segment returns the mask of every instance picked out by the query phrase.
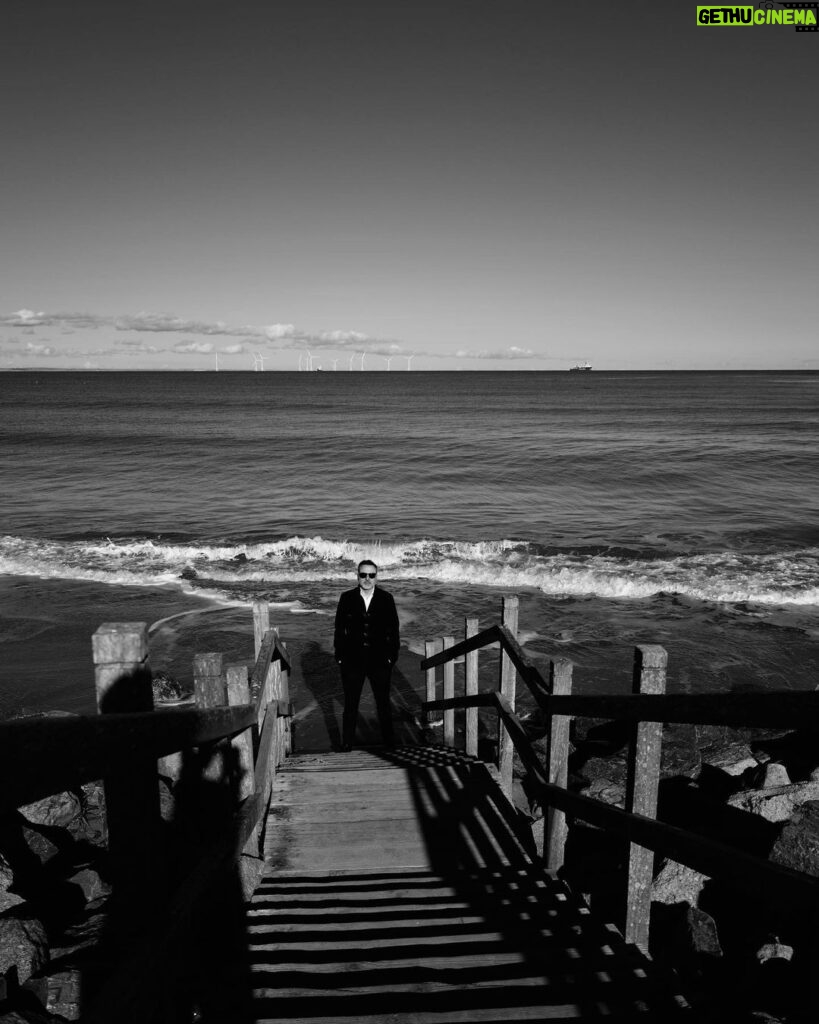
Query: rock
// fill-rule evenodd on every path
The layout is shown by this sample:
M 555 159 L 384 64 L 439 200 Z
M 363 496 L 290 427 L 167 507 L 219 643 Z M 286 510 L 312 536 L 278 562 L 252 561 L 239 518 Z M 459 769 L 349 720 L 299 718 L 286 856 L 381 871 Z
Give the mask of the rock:
M 693 951 L 698 954 L 716 958 L 722 957 L 723 953 L 718 936 L 716 923 L 712 917 L 697 907 L 691 905 L 687 912 L 687 922 L 690 945 Z
M 179 578 L 186 580 L 193 580 L 198 578 L 198 574 L 196 570 L 190 566 L 186 566 L 180 574 Z
M 61 792 L 31 804 L 19 808 L 19 812 L 31 824 L 48 826 L 65 827 L 80 816 L 82 809 L 79 797 L 74 792 Z
M 59 855 L 59 847 L 47 837 L 35 829 L 23 826 L 22 831 L 22 837 L 29 851 L 39 862 L 41 867 Z
M 779 822 L 788 821 L 797 809 L 807 802 L 819 800 L 819 782 L 803 782 L 780 787 L 773 787 L 765 789 L 739 792 L 729 797 L 727 803 L 731 806 L 758 815 L 771 822 Z
M 763 945 L 756 953 L 756 959 L 760 964 L 772 959 L 778 959 L 791 960 L 794 953 L 793 947 L 780 943 L 778 937 L 772 936 L 771 941 Z
M 191 695 L 190 691 L 174 677 L 164 672 L 160 671 L 153 674 L 152 681 L 153 696 L 155 701 L 175 701 L 187 699 Z
M 16 966 L 18 982 L 22 984 L 45 966 L 49 958 L 48 940 L 45 928 L 39 920 L 20 908 L 14 908 L 0 917 L 0 975 L 4 974 L 12 968 Z
M 652 882 L 651 901 L 666 904 L 687 903 L 692 906 L 696 906 L 701 892 L 707 880 L 707 876 L 687 866 L 672 860 L 666 860 Z
M 81 1015 L 82 1005 L 81 993 L 82 989 L 82 972 L 76 968 L 70 968 L 56 972 L 49 973 L 47 977 L 47 995 L 46 1008 L 49 1012 L 70 1021 L 79 1020 Z
M 76 885 L 82 890 L 86 902 L 91 902 L 102 897 L 110 895 L 112 887 L 106 883 L 95 869 L 89 867 L 85 867 L 76 872 L 67 879 L 69 883 Z
M 625 807 L 625 786 L 605 778 L 597 778 L 586 789 L 581 791 L 581 795 L 588 796 L 608 804 L 622 808 Z
M 5 858 L 0 852 L 0 892 L 5 892 L 13 885 L 14 877 L 11 867 Z
M 778 787 L 783 787 L 791 785 L 791 779 L 785 766 L 779 762 L 770 761 L 759 765 L 748 773 L 748 781 L 752 787 L 768 789 Z
M 770 859 L 774 862 L 804 873 L 819 876 L 819 802 L 811 799 L 796 810 L 791 820 L 786 824 L 771 850 Z M 813 783 L 805 785 L 817 785 Z
M 719 769 L 733 776 L 741 775 L 747 768 L 755 768 L 758 763 L 749 746 L 742 742 L 733 741 L 715 745 L 704 750 L 701 755 L 702 763 Z
M 63 1018 L 52 1016 L 46 1009 L 29 1006 L 27 1007 L 10 1010 L 6 1013 L 0 1015 L 0 1024 L 55 1024 Z
M 12 892 L 0 890 L 0 914 L 2 914 L 14 907 L 19 906 L 25 902 L 22 897 Z

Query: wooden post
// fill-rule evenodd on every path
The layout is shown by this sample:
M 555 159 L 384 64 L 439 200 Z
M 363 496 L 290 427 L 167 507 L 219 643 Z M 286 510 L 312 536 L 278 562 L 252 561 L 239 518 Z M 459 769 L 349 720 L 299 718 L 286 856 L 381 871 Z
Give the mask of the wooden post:
M 503 725 L 499 720 L 498 748 L 498 766 L 501 786 L 507 796 L 511 798 L 513 775 L 513 760 L 514 750 L 511 737 Z M 513 711 L 515 708 L 516 670 L 509 656 L 501 648 L 499 691 L 508 701 Z M 509 629 L 513 636 L 517 636 L 519 601 L 515 594 L 503 597 L 502 623 Z
M 159 904 L 164 897 L 165 866 L 161 846 L 159 790 L 156 759 L 135 748 L 127 767 L 107 773 L 104 780 L 111 865 L 115 898 L 120 909 L 120 925 L 128 931 L 151 918 L 143 912 Z M 97 703 L 99 714 L 149 711 L 153 709 L 151 674 L 148 662 L 148 632 L 146 623 L 104 623 L 92 637 Z
M 261 647 L 265 634 L 270 627 L 269 614 L 269 606 L 267 602 L 253 602 L 253 609 L 254 633 L 254 660 L 258 658 Z
M 194 697 L 197 708 L 206 709 L 227 705 L 228 697 L 226 680 L 222 668 L 224 656 L 220 653 L 201 653 L 195 655 L 193 660 L 194 676 Z M 221 750 L 222 740 L 210 747 L 211 753 L 203 770 L 203 778 L 209 782 L 219 783 L 225 780 L 225 765 Z M 208 748 L 200 748 L 200 752 L 208 753 Z
M 662 723 L 641 722 L 636 725 L 628 759 L 626 808 L 629 812 L 656 818 L 662 739 Z M 654 856 L 653 851 L 631 842 L 629 846 L 626 922 L 624 936 L 627 942 L 634 943 L 644 952 L 648 952 L 650 910 Z M 666 685 L 667 652 L 659 645 L 642 645 L 635 648 L 633 693 L 664 694 Z
M 467 708 L 465 716 L 465 751 L 468 756 L 476 757 L 478 752 L 478 708 Z M 468 652 L 465 656 L 465 696 L 475 696 L 478 692 L 478 650 Z M 479 633 L 479 620 L 475 618 L 467 618 L 465 624 L 465 640 Z
M 232 739 L 231 743 L 236 753 L 239 772 L 237 791 L 238 799 L 241 802 L 254 791 L 254 767 L 252 730 L 248 729 Z M 248 672 L 246 665 L 237 664 L 226 666 L 226 676 L 228 704 L 232 706 L 250 703 Z
M 568 771 L 570 716 L 550 715 L 548 781 L 566 789 L 568 781 Z M 564 812 L 549 805 L 546 811 L 546 826 L 544 840 L 544 855 L 547 869 L 555 871 L 563 867 L 567 834 L 566 816 Z M 572 662 L 564 658 L 558 658 L 550 661 L 550 694 L 555 695 L 570 695 L 572 687 Z
M 203 709 L 227 705 L 227 689 L 222 669 L 223 655 L 219 653 L 202 653 L 194 655 L 194 693 L 196 706 Z
M 455 697 L 454 687 L 455 669 L 454 661 L 448 661 L 443 666 L 443 699 L 450 699 Z M 445 746 L 453 747 L 455 734 L 454 726 L 455 718 L 454 709 L 446 709 L 443 714 L 443 742 Z M 443 649 L 445 650 L 454 646 L 455 641 L 453 636 L 444 636 L 443 641 Z
M 281 699 L 290 705 L 289 674 L 289 670 L 285 667 L 284 663 L 280 663 L 280 681 Z M 285 743 L 285 754 L 290 754 L 293 746 L 293 720 L 292 715 L 284 721 Z M 286 657 L 287 655 L 286 646 L 280 640 L 280 645 Z
M 425 699 L 427 703 L 436 700 L 436 676 L 435 667 L 426 669 L 425 678 Z M 435 653 L 435 643 L 431 641 L 425 641 L 425 658 L 431 658 Z M 425 711 L 425 725 L 429 728 L 430 717 L 430 713 Z

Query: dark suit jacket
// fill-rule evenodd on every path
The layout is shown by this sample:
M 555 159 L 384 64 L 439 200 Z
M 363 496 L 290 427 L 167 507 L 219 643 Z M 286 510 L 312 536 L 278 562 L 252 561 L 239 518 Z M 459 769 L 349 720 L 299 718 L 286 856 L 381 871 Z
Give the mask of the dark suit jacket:
M 344 592 L 339 599 L 335 620 L 334 646 L 336 661 L 361 661 L 367 657 L 382 658 L 394 664 L 397 659 L 400 645 L 398 616 L 392 594 L 376 585 L 368 610 L 358 587 Z

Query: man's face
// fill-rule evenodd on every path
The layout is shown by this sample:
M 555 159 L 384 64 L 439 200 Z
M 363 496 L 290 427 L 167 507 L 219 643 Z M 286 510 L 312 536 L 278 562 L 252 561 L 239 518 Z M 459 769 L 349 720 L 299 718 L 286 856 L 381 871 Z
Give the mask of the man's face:
M 375 566 L 369 563 L 363 563 L 358 572 L 358 579 L 360 588 L 365 592 L 369 592 L 373 590 L 376 582 L 376 570 Z

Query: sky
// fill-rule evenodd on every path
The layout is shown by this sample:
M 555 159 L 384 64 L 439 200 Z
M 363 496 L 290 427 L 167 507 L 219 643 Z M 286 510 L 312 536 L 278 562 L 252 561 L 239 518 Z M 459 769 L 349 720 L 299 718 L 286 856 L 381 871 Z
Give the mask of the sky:
M 782 27 L 697 27 L 695 3 L 526 0 L 244 0 L 4 0 L 0 68 L 0 368 L 117 369 L 561 370 L 586 359 L 597 369 L 819 369 L 815 291 L 819 277 L 816 98 L 819 88 L 819 35 Z

